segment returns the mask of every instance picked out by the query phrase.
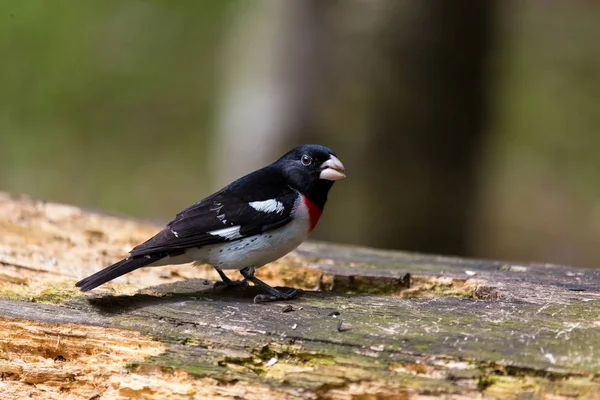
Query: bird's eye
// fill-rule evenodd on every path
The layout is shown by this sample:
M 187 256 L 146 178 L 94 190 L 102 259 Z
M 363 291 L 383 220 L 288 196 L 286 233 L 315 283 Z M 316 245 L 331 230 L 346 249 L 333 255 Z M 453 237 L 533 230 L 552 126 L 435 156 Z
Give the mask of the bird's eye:
M 312 164 L 313 159 L 309 155 L 305 154 L 301 157 L 301 161 L 304 166 L 308 166 Z

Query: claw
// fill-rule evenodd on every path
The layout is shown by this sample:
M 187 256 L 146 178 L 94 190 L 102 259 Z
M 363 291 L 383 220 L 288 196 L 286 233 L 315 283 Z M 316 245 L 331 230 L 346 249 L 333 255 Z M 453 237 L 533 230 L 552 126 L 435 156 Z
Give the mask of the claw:
M 256 286 L 267 292 L 269 294 L 262 294 L 255 296 L 254 303 L 294 299 L 298 294 L 298 290 L 295 289 L 285 293 L 283 293 L 267 284 L 254 276 L 255 269 L 252 267 L 247 267 L 240 270 L 240 272 L 245 279 L 251 282 Z
M 286 293 L 278 292 L 276 295 L 275 293 L 271 294 L 260 294 L 254 297 L 254 304 L 258 303 L 274 301 L 283 300 L 289 300 L 297 297 L 299 293 L 297 288 Z

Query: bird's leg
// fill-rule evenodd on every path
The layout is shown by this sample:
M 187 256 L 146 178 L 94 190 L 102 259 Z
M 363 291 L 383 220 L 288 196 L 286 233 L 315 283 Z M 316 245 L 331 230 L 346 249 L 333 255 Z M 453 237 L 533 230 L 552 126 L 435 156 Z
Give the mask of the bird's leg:
M 248 286 L 248 283 L 246 279 L 234 281 L 227 277 L 223 271 L 220 268 L 214 267 L 215 269 L 218 273 L 222 280 L 222 282 L 218 282 L 215 286 L 219 286 L 223 284 L 228 287 L 243 287 Z
M 273 301 L 282 300 L 287 300 L 295 298 L 298 294 L 298 290 L 294 289 L 286 293 L 284 293 L 272 287 L 260 280 L 254 276 L 255 269 L 252 267 L 247 267 L 240 270 L 240 272 L 245 279 L 245 280 L 250 281 L 256 286 L 267 292 L 269 294 L 260 294 L 254 297 L 254 303 Z

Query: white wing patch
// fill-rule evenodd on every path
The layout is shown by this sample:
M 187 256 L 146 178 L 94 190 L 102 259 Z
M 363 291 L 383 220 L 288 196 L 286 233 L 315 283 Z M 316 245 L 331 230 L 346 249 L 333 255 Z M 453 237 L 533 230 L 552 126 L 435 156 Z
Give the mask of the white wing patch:
M 225 215 L 224 214 L 220 214 L 220 211 L 223 207 L 222 203 L 216 202 L 214 204 L 215 207 L 209 209 L 212 211 L 215 211 L 217 215 L 216 215 L 219 220 L 224 224 L 226 224 L 227 220 Z
M 241 226 L 233 226 L 231 227 L 225 228 L 217 230 L 206 232 L 209 234 L 215 236 L 219 236 L 226 239 L 231 240 L 243 237 L 239 234 Z
M 260 212 L 271 213 L 273 212 L 278 213 L 283 213 L 285 208 L 282 203 L 274 199 L 271 199 L 263 201 L 257 201 L 248 203 L 249 206 Z

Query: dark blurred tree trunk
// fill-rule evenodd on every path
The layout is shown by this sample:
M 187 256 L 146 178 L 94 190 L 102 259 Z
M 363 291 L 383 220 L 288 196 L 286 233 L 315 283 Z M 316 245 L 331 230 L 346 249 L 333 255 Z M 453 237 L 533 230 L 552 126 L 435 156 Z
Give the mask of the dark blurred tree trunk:
M 485 130 L 487 96 L 486 59 L 490 48 L 494 5 L 493 1 L 477 2 L 409 1 L 347 2 L 311 0 L 294 3 L 286 34 L 286 46 L 280 49 L 289 83 L 287 94 L 294 111 L 276 132 L 287 138 L 283 143 L 279 139 L 277 152 L 297 143 L 316 142 L 330 146 L 338 153 L 348 169 L 348 180 L 337 184 L 323 222 L 316 233 L 319 238 L 386 247 L 441 253 L 468 254 L 468 232 L 476 191 L 477 163 Z
M 491 40 L 493 2 L 443 1 L 415 1 L 404 9 L 410 16 L 400 12 L 393 15 L 381 34 L 384 69 L 375 78 L 373 88 L 375 93 L 371 107 L 370 140 L 365 143 L 363 162 L 368 168 L 363 184 L 368 203 L 376 204 L 361 242 L 385 247 L 414 249 L 420 251 L 459 254 L 468 254 L 468 230 L 472 224 L 470 219 L 477 194 L 476 180 L 487 113 L 486 62 Z

